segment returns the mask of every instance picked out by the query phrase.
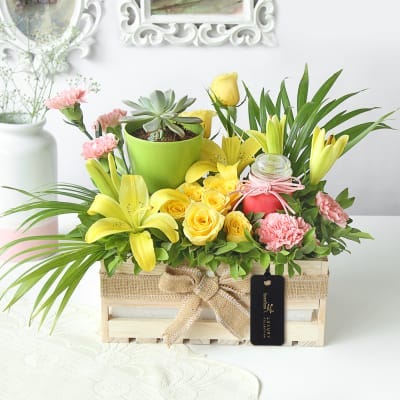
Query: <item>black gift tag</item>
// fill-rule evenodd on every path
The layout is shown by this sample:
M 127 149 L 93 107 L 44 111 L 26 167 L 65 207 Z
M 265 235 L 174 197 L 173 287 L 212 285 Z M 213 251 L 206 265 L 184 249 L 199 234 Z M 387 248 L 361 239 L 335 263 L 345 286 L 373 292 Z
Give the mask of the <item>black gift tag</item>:
M 250 323 L 250 340 L 253 345 L 281 345 L 285 342 L 284 335 L 284 278 L 281 276 L 270 275 L 267 271 L 265 275 L 256 275 L 251 277 L 251 303 L 250 312 L 251 316 Z

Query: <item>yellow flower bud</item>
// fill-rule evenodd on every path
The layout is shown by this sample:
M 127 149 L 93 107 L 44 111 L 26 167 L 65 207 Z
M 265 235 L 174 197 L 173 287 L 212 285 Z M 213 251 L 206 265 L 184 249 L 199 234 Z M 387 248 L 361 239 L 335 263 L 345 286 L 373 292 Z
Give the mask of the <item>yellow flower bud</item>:
M 226 74 L 219 75 L 212 81 L 210 89 L 211 95 L 214 99 L 216 98 L 225 106 L 236 106 L 240 99 L 239 91 L 237 83 L 237 79 L 238 77 L 237 73 L 228 73 Z
M 226 213 L 230 207 L 230 197 L 226 195 L 225 195 L 217 190 L 209 189 L 210 190 L 205 190 L 202 195 L 202 199 L 201 199 L 203 203 L 215 209 L 222 214 Z
M 348 141 L 349 137 L 348 135 L 343 135 L 337 140 L 331 134 L 325 142 L 325 130 L 318 127 L 316 127 L 313 132 L 310 160 L 310 183 L 314 185 L 319 183 L 331 168 L 338 158 L 341 156 Z
M 224 223 L 224 216 L 213 208 L 201 203 L 192 203 L 187 209 L 185 218 L 183 222 L 183 230 L 185 235 L 192 244 L 199 246 L 205 245 L 208 242 L 215 240 L 215 239 L 222 228 Z
M 201 125 L 202 125 L 204 131 L 203 132 L 203 137 L 205 138 L 209 138 L 211 133 L 212 122 L 212 118 L 217 114 L 214 111 L 210 110 L 194 110 L 192 111 L 187 111 L 180 114 L 181 116 L 186 117 L 195 117 L 199 118 L 203 121 Z
M 242 212 L 238 211 L 233 211 L 228 213 L 225 218 L 224 229 L 227 234 L 227 240 L 229 241 L 238 243 L 243 241 L 247 241 L 245 234 L 245 230 L 251 233 L 252 226 L 251 224 Z
M 196 182 L 192 183 L 187 183 L 187 182 L 182 184 L 176 189 L 182 192 L 192 200 L 198 202 L 200 202 L 204 189 L 200 184 Z
M 164 212 L 172 216 L 175 220 L 179 220 L 184 218 L 186 210 L 190 203 L 190 201 L 184 201 L 177 199 L 173 200 L 170 200 L 163 204 L 163 205 L 159 211 Z

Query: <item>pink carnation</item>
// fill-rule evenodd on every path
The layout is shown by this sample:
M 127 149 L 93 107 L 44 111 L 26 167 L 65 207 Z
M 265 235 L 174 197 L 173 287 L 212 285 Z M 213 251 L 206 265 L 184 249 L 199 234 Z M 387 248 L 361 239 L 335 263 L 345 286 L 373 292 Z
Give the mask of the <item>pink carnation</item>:
M 330 196 L 322 192 L 318 192 L 316 196 L 316 204 L 319 208 L 319 211 L 321 215 L 330 221 L 335 223 L 342 228 L 346 227 L 349 217 L 344 211 L 340 205 Z
M 76 103 L 81 103 L 86 101 L 85 97 L 87 93 L 86 89 L 72 88 L 57 94 L 54 98 L 49 99 L 45 101 L 45 105 L 50 109 L 56 109 L 60 110 L 72 106 Z
M 260 222 L 260 226 L 257 231 L 260 242 L 266 245 L 267 250 L 275 252 L 279 252 L 283 247 L 288 250 L 297 245 L 300 245 L 306 232 L 311 229 L 311 226 L 300 217 L 298 218 L 284 214 L 274 213 L 270 213 L 263 218 Z
M 100 115 L 96 121 L 93 126 L 93 127 L 96 131 L 99 123 L 100 123 L 103 132 L 107 132 L 106 131 L 108 127 L 112 128 L 118 126 L 120 123 L 121 116 L 122 117 L 127 115 L 127 111 L 120 109 L 114 109 L 114 110 L 107 114 Z
M 99 158 L 109 153 L 114 150 L 117 146 L 118 142 L 117 138 L 112 134 L 110 133 L 90 141 L 84 143 L 83 146 L 82 156 L 86 159 L 84 160 L 95 158 Z

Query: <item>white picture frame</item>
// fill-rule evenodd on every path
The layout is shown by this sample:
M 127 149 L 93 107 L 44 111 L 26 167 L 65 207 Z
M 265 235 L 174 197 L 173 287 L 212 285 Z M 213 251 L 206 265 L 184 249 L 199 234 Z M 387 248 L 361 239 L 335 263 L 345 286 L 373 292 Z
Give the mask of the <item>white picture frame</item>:
M 94 41 L 94 34 L 97 29 L 102 16 L 102 8 L 103 0 L 24 0 L 2 0 L 0 4 L 0 20 L 3 30 L 0 40 L 0 49 L 4 55 L 8 49 L 12 51 L 19 48 L 28 50 L 35 56 L 47 48 L 58 49 L 65 52 L 65 65 L 61 67 L 64 70 L 68 68 L 67 55 L 74 50 L 78 50 L 82 58 L 87 56 Z M 57 34 L 54 33 L 54 25 L 58 28 Z M 33 10 L 36 3 L 38 10 Z M 25 12 L 23 7 L 30 7 Z M 55 6 L 59 8 L 56 15 Z M 32 21 L 36 22 L 36 26 L 32 25 Z M 16 4 L 22 4 L 19 9 Z M 69 46 L 66 52 L 64 46 Z M 26 26 L 31 27 L 29 31 Z
M 124 43 L 128 45 L 139 46 L 155 46 L 167 44 L 176 45 L 217 46 L 227 44 L 238 46 L 253 46 L 259 44 L 272 47 L 276 45 L 274 7 L 274 0 L 242 0 L 243 6 L 239 14 L 214 14 L 210 13 L 202 14 L 175 13 L 162 15 L 152 14 L 151 4 L 152 0 L 122 0 L 120 7 L 120 26 Z

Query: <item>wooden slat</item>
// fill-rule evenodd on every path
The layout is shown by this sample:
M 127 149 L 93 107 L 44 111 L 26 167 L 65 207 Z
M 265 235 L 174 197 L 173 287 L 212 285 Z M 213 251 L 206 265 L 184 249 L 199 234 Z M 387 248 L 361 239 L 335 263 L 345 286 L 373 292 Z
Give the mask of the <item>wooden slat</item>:
M 109 334 L 111 338 L 141 338 L 145 337 L 155 339 L 161 338 L 163 333 L 172 321 L 169 319 L 141 319 L 119 318 L 111 318 L 109 321 Z M 208 321 L 195 321 L 183 339 L 206 341 L 217 339 L 220 341 L 237 342 L 239 340 L 218 322 Z M 286 323 L 286 342 L 318 342 L 320 327 L 317 321 L 305 322 L 290 321 Z M 248 336 L 245 340 L 249 340 Z

